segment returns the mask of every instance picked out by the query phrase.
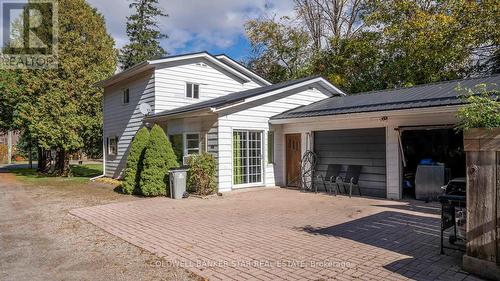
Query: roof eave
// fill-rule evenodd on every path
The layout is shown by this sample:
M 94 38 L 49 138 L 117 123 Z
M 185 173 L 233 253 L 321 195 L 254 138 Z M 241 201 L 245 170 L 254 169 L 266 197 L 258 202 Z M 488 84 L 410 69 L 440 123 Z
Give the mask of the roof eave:
M 197 110 L 181 112 L 177 112 L 172 114 L 168 114 L 168 112 L 162 114 L 154 115 L 149 115 L 144 118 L 144 121 L 159 121 L 166 120 L 183 118 L 192 117 L 196 117 L 212 115 L 214 114 L 215 110 L 213 107 L 204 107 L 206 108 L 197 109 Z
M 146 70 L 154 68 L 152 67 L 149 61 L 145 61 L 143 62 L 135 65 L 131 67 L 104 80 L 97 82 L 92 85 L 95 87 L 107 87 L 109 86 L 117 83 L 133 76 Z
M 319 121 L 327 119 L 343 119 L 364 118 L 368 118 L 378 116 L 403 116 L 411 114 L 433 113 L 437 113 L 456 112 L 463 104 L 457 105 L 446 105 L 427 107 L 412 108 L 404 109 L 384 110 L 376 111 L 358 112 L 352 113 L 332 114 L 328 115 L 306 116 L 298 117 L 280 118 L 276 118 L 270 117 L 270 124 L 286 124 L 295 123 L 312 122 Z
M 218 59 L 222 59 L 226 61 L 235 67 L 247 73 L 253 77 L 257 80 L 261 82 L 265 85 L 272 85 L 272 83 L 264 78 L 238 63 L 228 56 L 224 54 L 220 54 L 222 55 L 216 55 L 215 57 Z
M 237 77 L 243 81 L 248 82 L 252 81 L 252 79 L 246 75 L 245 75 L 224 63 L 218 60 L 217 58 L 210 54 L 206 52 L 199 52 L 201 53 L 197 53 L 181 56 L 169 57 L 161 59 L 154 60 L 150 62 L 153 66 L 154 65 L 176 61 L 189 59 L 198 58 L 202 57 L 215 64 L 221 67 L 233 75 Z

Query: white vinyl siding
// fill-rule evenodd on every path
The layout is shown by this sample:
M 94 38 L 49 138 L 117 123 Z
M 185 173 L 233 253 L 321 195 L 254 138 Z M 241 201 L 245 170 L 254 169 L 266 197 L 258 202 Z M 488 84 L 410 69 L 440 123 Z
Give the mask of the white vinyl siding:
M 297 120 L 290 124 L 274 125 L 276 137 L 275 140 L 281 142 L 276 144 L 275 159 L 276 165 L 281 170 L 276 172 L 278 184 L 282 184 L 285 180 L 285 146 L 281 143 L 284 139 L 285 134 L 300 133 L 304 135 L 308 132 L 314 131 L 335 130 L 372 128 L 385 127 L 385 134 L 386 170 L 387 198 L 394 199 L 401 199 L 402 165 L 401 154 L 399 146 L 398 131 L 394 130 L 400 126 L 411 126 L 432 125 L 457 124 L 456 112 L 451 109 L 447 109 L 451 112 L 441 112 L 436 108 L 431 109 L 413 110 L 406 110 L 402 113 L 391 111 L 371 113 L 348 114 L 315 118 L 305 118 Z M 388 116 L 386 120 L 381 119 L 382 116 Z
M 269 128 L 269 118 L 273 116 L 296 107 L 312 103 L 328 97 L 327 95 L 315 90 L 307 90 L 284 97 L 280 98 L 267 98 L 259 105 L 249 108 L 243 108 L 235 113 L 229 112 L 226 116 L 222 111 L 218 121 L 218 157 L 219 191 L 227 191 L 233 189 L 233 177 L 232 144 L 234 130 L 247 130 L 262 131 L 264 138 L 262 142 L 264 146 L 263 151 L 267 151 L 267 140 Z M 275 186 L 275 180 L 274 167 L 277 165 L 267 164 L 267 154 L 264 152 L 264 163 L 266 163 L 263 167 L 264 171 L 263 186 Z M 277 145 L 280 143 L 275 140 Z
M 242 84 L 226 73 L 217 68 L 207 61 L 201 59 L 197 62 L 193 62 L 189 64 L 171 66 L 156 69 L 155 74 L 155 90 L 156 94 L 155 105 L 155 113 L 211 99 L 232 93 L 259 87 L 259 85 L 253 81 Z M 199 99 L 191 98 L 186 98 L 186 93 L 187 83 L 194 83 L 200 85 Z M 200 65 L 200 61 L 206 63 Z
M 103 107 L 103 126 L 104 146 L 106 149 L 106 138 L 116 136 L 118 137 L 117 150 L 116 155 L 109 156 L 105 155 L 105 170 L 106 176 L 116 178 L 121 176 L 124 169 L 129 148 L 132 140 L 136 133 L 143 125 L 142 121 L 143 117 L 139 110 L 139 103 L 148 103 L 154 109 L 154 77 L 152 71 L 132 80 L 132 78 L 118 85 L 105 88 Z M 129 103 L 125 107 L 123 103 L 124 89 L 129 89 Z

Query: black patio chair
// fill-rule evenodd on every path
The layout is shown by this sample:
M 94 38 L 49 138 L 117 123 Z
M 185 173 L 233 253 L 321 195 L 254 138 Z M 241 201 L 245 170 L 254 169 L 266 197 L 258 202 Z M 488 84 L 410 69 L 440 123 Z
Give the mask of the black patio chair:
M 325 192 L 327 192 L 331 193 L 333 188 L 335 197 L 339 191 L 336 183 L 339 178 L 340 171 L 341 169 L 341 165 L 337 164 L 329 164 L 327 168 L 327 171 L 325 176 L 322 175 L 318 175 L 318 179 L 320 179 L 324 186 L 325 190 Z M 328 189 L 327 186 L 331 186 Z
M 346 174 L 345 178 L 339 177 L 336 183 L 338 185 L 338 189 L 340 189 L 340 183 L 344 187 L 344 191 L 347 193 L 346 185 L 350 186 L 349 187 L 349 197 L 353 196 L 352 195 L 352 191 L 353 187 L 357 187 L 360 197 L 361 195 L 361 190 L 358 183 L 362 167 L 361 165 L 349 165 Z

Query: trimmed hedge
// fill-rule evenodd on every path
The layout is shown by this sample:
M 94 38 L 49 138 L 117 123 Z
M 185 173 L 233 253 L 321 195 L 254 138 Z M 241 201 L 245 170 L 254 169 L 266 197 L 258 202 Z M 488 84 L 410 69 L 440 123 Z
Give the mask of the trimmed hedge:
M 144 196 L 155 196 L 168 194 L 169 190 L 167 187 L 168 185 L 168 171 L 172 168 L 179 166 L 174 152 L 171 145 L 162 128 L 158 125 L 154 125 L 150 133 L 150 139 L 145 152 L 143 169 L 140 181 L 140 187 L 141 191 Z
M 144 127 L 138 131 L 134 138 L 132 142 L 130 151 L 127 160 L 123 183 L 122 186 L 122 190 L 124 194 L 140 193 L 139 183 L 140 185 L 141 174 L 143 170 L 143 162 L 145 154 L 146 146 L 149 144 L 150 134 L 147 128 Z

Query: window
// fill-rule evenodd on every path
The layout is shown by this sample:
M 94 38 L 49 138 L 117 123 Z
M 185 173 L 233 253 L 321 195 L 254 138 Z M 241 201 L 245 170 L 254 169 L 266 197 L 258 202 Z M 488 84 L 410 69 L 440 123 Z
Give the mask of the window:
M 274 132 L 272 131 L 268 131 L 267 151 L 267 154 L 268 164 L 273 164 L 274 162 Z
M 117 151 L 118 137 L 108 137 L 107 140 L 108 147 L 107 145 L 108 153 L 108 155 L 112 156 L 116 156 L 117 155 Z
M 129 90 L 128 88 L 124 90 L 123 91 L 123 98 L 122 100 L 123 104 L 128 104 L 129 102 Z
M 188 98 L 199 99 L 199 86 L 198 84 L 188 83 L 186 85 L 186 97 Z
M 262 132 L 252 131 L 233 131 L 233 181 L 234 185 L 241 184 L 258 183 L 262 182 Z
M 185 143 L 184 156 L 185 156 L 193 154 L 199 154 L 200 152 L 200 141 L 199 134 L 195 133 L 189 133 L 184 135 L 184 140 L 185 138 L 184 145 Z

